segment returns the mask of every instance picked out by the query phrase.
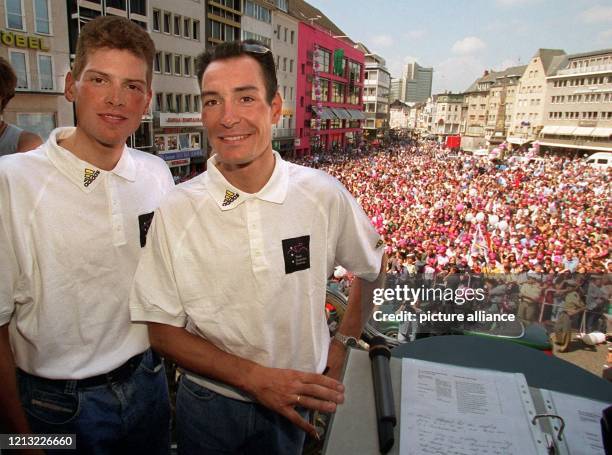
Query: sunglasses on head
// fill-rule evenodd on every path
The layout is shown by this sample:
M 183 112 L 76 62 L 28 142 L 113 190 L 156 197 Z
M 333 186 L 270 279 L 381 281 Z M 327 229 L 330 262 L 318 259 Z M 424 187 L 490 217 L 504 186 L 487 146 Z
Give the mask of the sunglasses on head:
M 251 43 L 241 43 L 241 47 L 244 51 L 248 53 L 252 53 L 260 55 L 264 55 L 272 52 L 270 49 L 263 45 Z

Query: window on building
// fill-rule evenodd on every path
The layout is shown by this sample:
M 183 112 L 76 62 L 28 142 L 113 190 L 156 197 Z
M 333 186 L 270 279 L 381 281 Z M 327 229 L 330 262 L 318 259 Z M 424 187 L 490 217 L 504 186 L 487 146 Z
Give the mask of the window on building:
M 18 113 L 16 123 L 18 127 L 36 134 L 40 136 L 45 141 L 51 133 L 57 126 L 55 113 Z
M 200 110 L 200 100 L 199 96 L 194 96 L 193 102 L 194 106 L 194 112 L 199 112 Z
M 106 0 L 106 6 L 110 8 L 114 8 L 119 9 L 125 11 L 127 11 L 126 4 L 126 0 Z
M 255 3 L 250 0 L 244 0 L 244 14 L 248 16 L 267 23 L 271 23 L 271 10 L 261 5 Z
M 153 9 L 153 14 L 152 27 L 153 31 L 159 32 L 160 30 L 161 15 L 161 11 L 156 9 Z
M 288 28 L 286 27 L 284 27 L 284 41 L 287 42 Z
M 155 96 L 155 101 L 154 110 L 160 112 L 164 111 L 163 110 L 163 93 L 156 93 Z
M 11 29 L 25 30 L 25 21 L 22 0 L 5 0 L 6 11 L 6 15 L 7 27 Z
M 182 19 L 180 15 L 174 15 L 173 19 L 174 29 L 174 35 L 176 36 L 180 36 L 181 34 L 181 23 Z
M 293 68 L 294 60 L 292 59 L 290 59 L 289 64 L 289 72 L 293 73 Z
M 179 113 L 183 112 L 183 108 L 182 110 L 183 105 L 182 100 L 183 96 L 180 94 L 176 94 L 175 99 L 175 108 L 177 113 Z
M 182 57 L 179 55 L 175 55 L 174 58 L 174 74 L 177 75 L 181 75 L 182 73 L 181 69 Z
M 315 65 L 318 64 L 318 71 L 328 73 L 330 72 L 330 61 L 331 53 L 328 51 L 319 48 L 315 54 Z
M 26 53 L 18 51 L 13 51 L 9 51 L 10 58 L 10 62 L 16 74 L 17 78 L 17 89 L 29 89 L 29 77 L 27 69 L 27 62 Z
M 50 55 L 38 54 L 38 64 L 39 82 L 40 90 L 54 90 L 53 69 L 53 65 L 52 58 Z
M 184 18 L 183 19 L 183 36 L 186 38 L 190 38 L 191 29 L 192 29 L 191 23 L 191 19 L 186 17 Z
M 163 31 L 163 32 L 168 34 L 170 33 L 171 21 L 171 13 L 167 12 L 164 12 Z
M 166 101 L 165 105 L 167 113 L 168 112 L 175 112 L 174 105 L 174 95 L 172 94 L 166 94 Z
M 172 54 L 168 53 L 164 53 L 164 70 L 165 74 L 171 74 L 172 72 Z
M 295 32 L 293 29 L 290 33 L 290 43 L 293 44 L 294 44 Z
M 133 14 L 138 14 L 143 16 L 147 16 L 147 9 L 146 0 L 130 0 L 130 13 Z
M 49 0 L 34 0 L 35 24 L 35 29 L 36 33 L 47 34 L 51 33 L 50 19 L 49 6 Z
M 285 57 L 283 57 L 283 66 L 282 70 L 285 71 L 287 71 L 287 58 Z
M 154 72 L 159 73 L 161 72 L 161 61 L 162 57 L 161 52 L 156 52 L 154 60 L 154 66 L 153 68 Z
M 185 96 L 185 112 L 192 112 L 191 107 L 192 109 L 192 105 L 191 102 L 192 96 L 188 94 L 186 95 Z
M 345 85 L 337 82 L 333 82 L 332 85 L 332 97 L 331 101 L 338 103 L 343 103 L 344 101 L 344 93 Z
M 200 21 L 196 20 L 193 20 L 192 34 L 192 38 L 195 40 L 199 40 L 200 38 Z
M 187 56 L 184 57 L 183 74 L 186 76 L 191 76 L 191 64 L 192 60 L 191 57 Z

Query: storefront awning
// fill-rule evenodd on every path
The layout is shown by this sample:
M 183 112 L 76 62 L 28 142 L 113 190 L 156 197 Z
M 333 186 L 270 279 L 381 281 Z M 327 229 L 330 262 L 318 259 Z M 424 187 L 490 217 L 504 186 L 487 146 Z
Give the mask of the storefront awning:
M 552 135 L 556 134 L 557 130 L 558 130 L 559 126 L 549 125 L 547 125 L 542 129 L 541 134 Z
M 612 128 L 595 128 L 593 132 L 592 131 L 592 136 L 597 137 L 610 137 L 612 134 Z
M 591 136 L 593 131 L 596 128 L 590 127 L 576 127 L 573 133 L 574 136 L 583 136 L 587 137 Z
M 569 136 L 573 135 L 574 131 L 577 128 L 573 126 L 559 126 L 555 134 L 560 135 L 565 135 Z
M 538 141 L 541 146 L 555 147 L 584 150 L 604 151 L 608 152 L 612 152 L 612 147 L 598 146 L 590 146 L 571 144 L 564 143 L 560 143 L 545 141 Z
M 337 119 L 336 115 L 334 113 L 331 108 L 326 107 L 322 107 L 321 109 L 320 116 L 316 107 L 313 106 L 312 109 L 313 113 L 318 116 L 321 120 L 333 120 Z
M 366 119 L 365 115 L 362 111 L 347 109 L 346 111 L 350 114 L 352 120 L 364 120 Z
M 350 120 L 351 116 L 346 109 L 342 108 L 331 108 L 334 113 L 339 119 Z

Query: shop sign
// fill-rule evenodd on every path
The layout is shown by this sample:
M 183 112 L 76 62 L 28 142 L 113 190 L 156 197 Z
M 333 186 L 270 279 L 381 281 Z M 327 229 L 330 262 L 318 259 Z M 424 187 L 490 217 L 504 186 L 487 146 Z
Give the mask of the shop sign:
M 25 35 L 23 34 L 4 30 L 0 30 L 0 40 L 2 44 L 11 47 L 35 49 L 44 51 L 48 51 L 50 48 L 41 37 Z
M 159 116 L 160 123 L 160 127 L 170 127 L 191 126 L 202 127 L 201 118 L 199 114 L 182 113 L 160 113 Z

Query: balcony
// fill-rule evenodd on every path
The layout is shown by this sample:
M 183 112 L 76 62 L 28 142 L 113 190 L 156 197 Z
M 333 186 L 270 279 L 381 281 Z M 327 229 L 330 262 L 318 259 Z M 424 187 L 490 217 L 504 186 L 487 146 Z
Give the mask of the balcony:
M 294 138 L 295 136 L 295 128 L 273 128 L 272 133 L 272 139 L 289 138 Z

